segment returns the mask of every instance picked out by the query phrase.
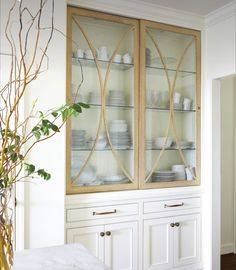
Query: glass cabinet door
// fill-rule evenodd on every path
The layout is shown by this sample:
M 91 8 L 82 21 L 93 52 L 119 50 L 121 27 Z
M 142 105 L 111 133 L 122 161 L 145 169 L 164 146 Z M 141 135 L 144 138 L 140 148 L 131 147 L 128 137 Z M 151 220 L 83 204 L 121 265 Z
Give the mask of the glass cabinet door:
M 89 104 L 89 108 L 84 110 L 78 117 L 73 117 L 67 125 L 67 193 L 93 192 L 115 190 L 134 189 L 138 187 L 138 96 L 138 65 L 139 55 L 138 51 L 139 35 L 139 22 L 136 20 L 70 7 L 68 11 L 67 78 L 67 102 L 82 102 Z
M 178 186 L 196 185 L 199 184 L 200 169 L 199 159 L 200 161 L 200 32 L 147 21 L 141 21 L 141 55 L 140 59 L 141 89 L 140 99 L 141 101 L 141 111 L 142 135 L 140 139 L 141 148 L 140 159 L 140 184 L 141 188 L 169 187 Z

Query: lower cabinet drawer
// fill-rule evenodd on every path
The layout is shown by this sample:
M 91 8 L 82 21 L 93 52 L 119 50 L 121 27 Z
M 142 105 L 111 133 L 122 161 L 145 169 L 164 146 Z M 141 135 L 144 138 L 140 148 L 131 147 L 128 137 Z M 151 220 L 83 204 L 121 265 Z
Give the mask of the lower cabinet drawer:
M 144 202 L 144 206 L 143 208 L 144 214 L 154 213 L 159 212 L 167 211 L 182 210 L 194 208 L 199 208 L 201 205 L 201 201 L 199 197 L 197 198 L 188 198 L 184 199 L 160 201 Z
M 75 222 L 87 220 L 98 219 L 110 217 L 119 217 L 133 215 L 137 215 L 138 213 L 138 204 L 136 203 L 131 203 L 133 204 L 117 205 L 112 205 L 100 207 L 77 208 L 73 209 L 67 209 L 66 218 L 67 222 Z

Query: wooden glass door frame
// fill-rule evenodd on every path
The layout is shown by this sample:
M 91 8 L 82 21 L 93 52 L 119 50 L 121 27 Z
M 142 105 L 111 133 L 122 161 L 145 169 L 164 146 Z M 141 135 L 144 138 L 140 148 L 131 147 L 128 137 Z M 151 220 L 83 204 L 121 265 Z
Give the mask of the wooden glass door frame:
M 139 189 L 158 188 L 176 187 L 185 186 L 191 186 L 200 185 L 201 165 L 201 35 L 200 31 L 180 27 L 154 22 L 145 20 L 141 20 L 140 23 L 140 105 L 140 127 L 139 156 L 139 177 Z M 195 40 L 196 74 L 196 140 L 196 174 L 197 178 L 193 181 L 177 181 L 156 183 L 145 183 L 146 175 L 146 152 L 145 148 L 146 126 L 146 112 L 145 108 L 146 104 L 146 62 L 145 58 L 146 46 L 146 32 L 148 27 L 153 29 L 166 31 L 192 36 Z
M 113 191 L 120 190 L 138 189 L 139 169 L 139 124 L 139 82 L 138 78 L 139 72 L 139 20 L 118 16 L 100 12 L 92 11 L 88 10 L 69 6 L 67 10 L 67 71 L 66 94 L 66 98 L 68 103 L 70 100 L 71 90 L 72 68 L 72 28 L 73 16 L 78 16 L 104 20 L 117 23 L 122 23 L 131 26 L 134 38 L 133 43 L 134 48 L 133 53 L 133 60 L 134 68 L 133 76 L 134 88 L 134 108 L 133 112 L 134 126 L 134 134 L 133 136 L 134 140 L 133 144 L 134 148 L 134 173 L 133 182 L 128 184 L 101 185 L 99 186 L 87 186 L 73 187 L 71 181 L 71 120 L 67 121 L 66 128 L 66 194 L 88 193 L 93 192 Z

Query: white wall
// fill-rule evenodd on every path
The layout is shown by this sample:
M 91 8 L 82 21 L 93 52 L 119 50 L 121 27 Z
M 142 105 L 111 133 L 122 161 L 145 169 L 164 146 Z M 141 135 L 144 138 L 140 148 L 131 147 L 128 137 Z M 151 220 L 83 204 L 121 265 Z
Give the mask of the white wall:
M 234 140 L 235 118 L 235 78 L 228 78 L 221 81 L 221 254 L 226 254 L 234 252 Z
M 34 181 L 34 183 L 25 183 L 25 248 L 30 248 L 64 244 L 64 206 L 65 184 L 65 128 L 60 133 L 53 138 L 40 144 L 29 156 L 29 161 L 51 173 L 52 177 L 50 181 L 46 182 L 40 179 Z M 32 102 L 37 98 L 37 109 L 43 111 L 51 108 L 58 107 L 65 103 L 66 99 L 66 39 L 60 34 L 55 32 L 48 52 L 49 60 L 49 70 L 39 76 L 37 80 L 30 86 L 30 90 L 25 100 L 26 115 L 30 109 Z M 55 1 L 55 27 L 66 34 L 66 0 Z M 50 9 L 47 8 L 48 15 L 44 17 L 44 24 L 50 24 Z M 30 8 L 34 8 L 36 1 L 29 1 Z
M 209 269 L 220 270 L 220 208 L 221 204 L 220 195 L 220 123 L 220 82 L 214 80 L 214 79 L 235 73 L 235 55 L 236 49 L 235 36 L 236 32 L 235 25 L 235 0 L 224 8 L 218 10 L 207 17 L 205 34 L 206 46 L 204 51 L 205 81 L 204 93 L 203 94 L 204 104 L 203 115 L 204 113 L 203 130 L 203 154 L 202 158 L 204 185 L 206 191 L 204 205 L 204 221 L 205 233 L 204 238 L 204 248 L 205 266 L 207 270 Z
M 29 156 L 27 161 L 36 165 L 40 168 L 43 168 L 52 174 L 52 179 L 46 183 L 40 179 L 36 179 L 30 183 L 19 183 L 17 186 L 17 197 L 18 201 L 17 214 L 17 236 L 16 243 L 18 249 L 29 248 L 60 244 L 64 244 L 64 206 L 65 184 L 65 129 L 54 138 L 42 144 L 33 151 Z M 66 39 L 55 31 L 48 53 L 49 59 L 49 70 L 39 76 L 35 82 L 28 88 L 24 103 L 24 110 L 21 111 L 27 116 L 32 104 L 32 100 L 38 99 L 37 110 L 45 110 L 51 108 L 60 106 L 65 103 L 66 83 Z M 55 0 L 55 27 L 66 34 L 66 0 Z M 4 31 L 7 13 L 14 0 L 0 0 L 1 28 L 1 51 L 5 52 L 9 52 L 9 47 L 4 37 Z M 39 1 L 24 1 L 32 12 L 36 9 Z M 44 26 L 50 25 L 50 8 L 47 7 L 46 14 L 43 19 Z M 0 69 L 6 72 L 6 67 L 2 65 Z M 44 42 L 44 37 L 40 42 Z

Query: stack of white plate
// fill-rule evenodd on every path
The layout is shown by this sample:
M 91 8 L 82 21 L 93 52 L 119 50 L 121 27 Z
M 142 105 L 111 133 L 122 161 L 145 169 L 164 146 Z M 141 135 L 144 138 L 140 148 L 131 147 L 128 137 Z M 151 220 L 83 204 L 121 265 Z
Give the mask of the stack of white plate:
M 181 149 L 192 148 L 194 144 L 192 141 L 181 140 L 180 142 L 179 140 L 179 145 Z M 178 147 L 176 143 L 175 141 L 173 144 L 174 149 L 175 148 L 179 148 Z
M 88 99 L 88 103 L 91 104 L 101 104 L 101 96 L 99 92 L 92 91 L 94 92 L 89 92 Z
M 146 142 L 146 149 L 152 149 L 153 147 L 153 139 L 147 139 Z
M 110 90 L 109 92 L 108 99 L 108 103 L 109 105 L 118 106 L 124 106 L 126 102 L 125 101 L 125 96 L 124 91 L 120 90 Z
M 127 183 L 129 182 L 129 178 L 128 180 L 127 177 L 123 175 L 113 175 L 109 176 L 102 176 L 101 178 L 104 182 L 104 184 L 118 184 Z
M 72 138 L 71 145 L 72 143 L 72 148 L 77 149 L 81 149 L 86 147 L 86 131 L 84 130 L 72 130 Z
M 150 48 L 146 48 L 145 54 L 146 58 L 146 66 L 150 66 L 151 64 L 151 52 Z
M 117 149 L 126 149 L 131 147 L 131 137 L 128 131 L 128 125 L 126 121 L 124 120 L 111 120 L 110 123 L 110 135 L 113 146 Z
M 181 164 L 175 164 L 177 165 L 172 165 L 172 171 L 175 172 L 176 176 L 176 179 L 179 180 L 184 180 L 186 179 L 185 166 Z
M 71 170 L 72 184 L 75 186 L 85 185 L 90 184 L 94 181 L 96 180 L 96 171 L 97 171 L 95 167 L 89 163 L 86 166 L 83 172 L 79 178 L 76 177 L 80 172 L 82 168 L 86 161 L 86 158 L 80 156 L 78 152 L 72 152 L 71 161 Z
M 175 172 L 167 170 L 168 171 L 162 170 L 164 171 L 161 170 L 153 172 L 152 177 L 152 182 L 167 182 L 174 181 L 176 179 L 176 175 Z

